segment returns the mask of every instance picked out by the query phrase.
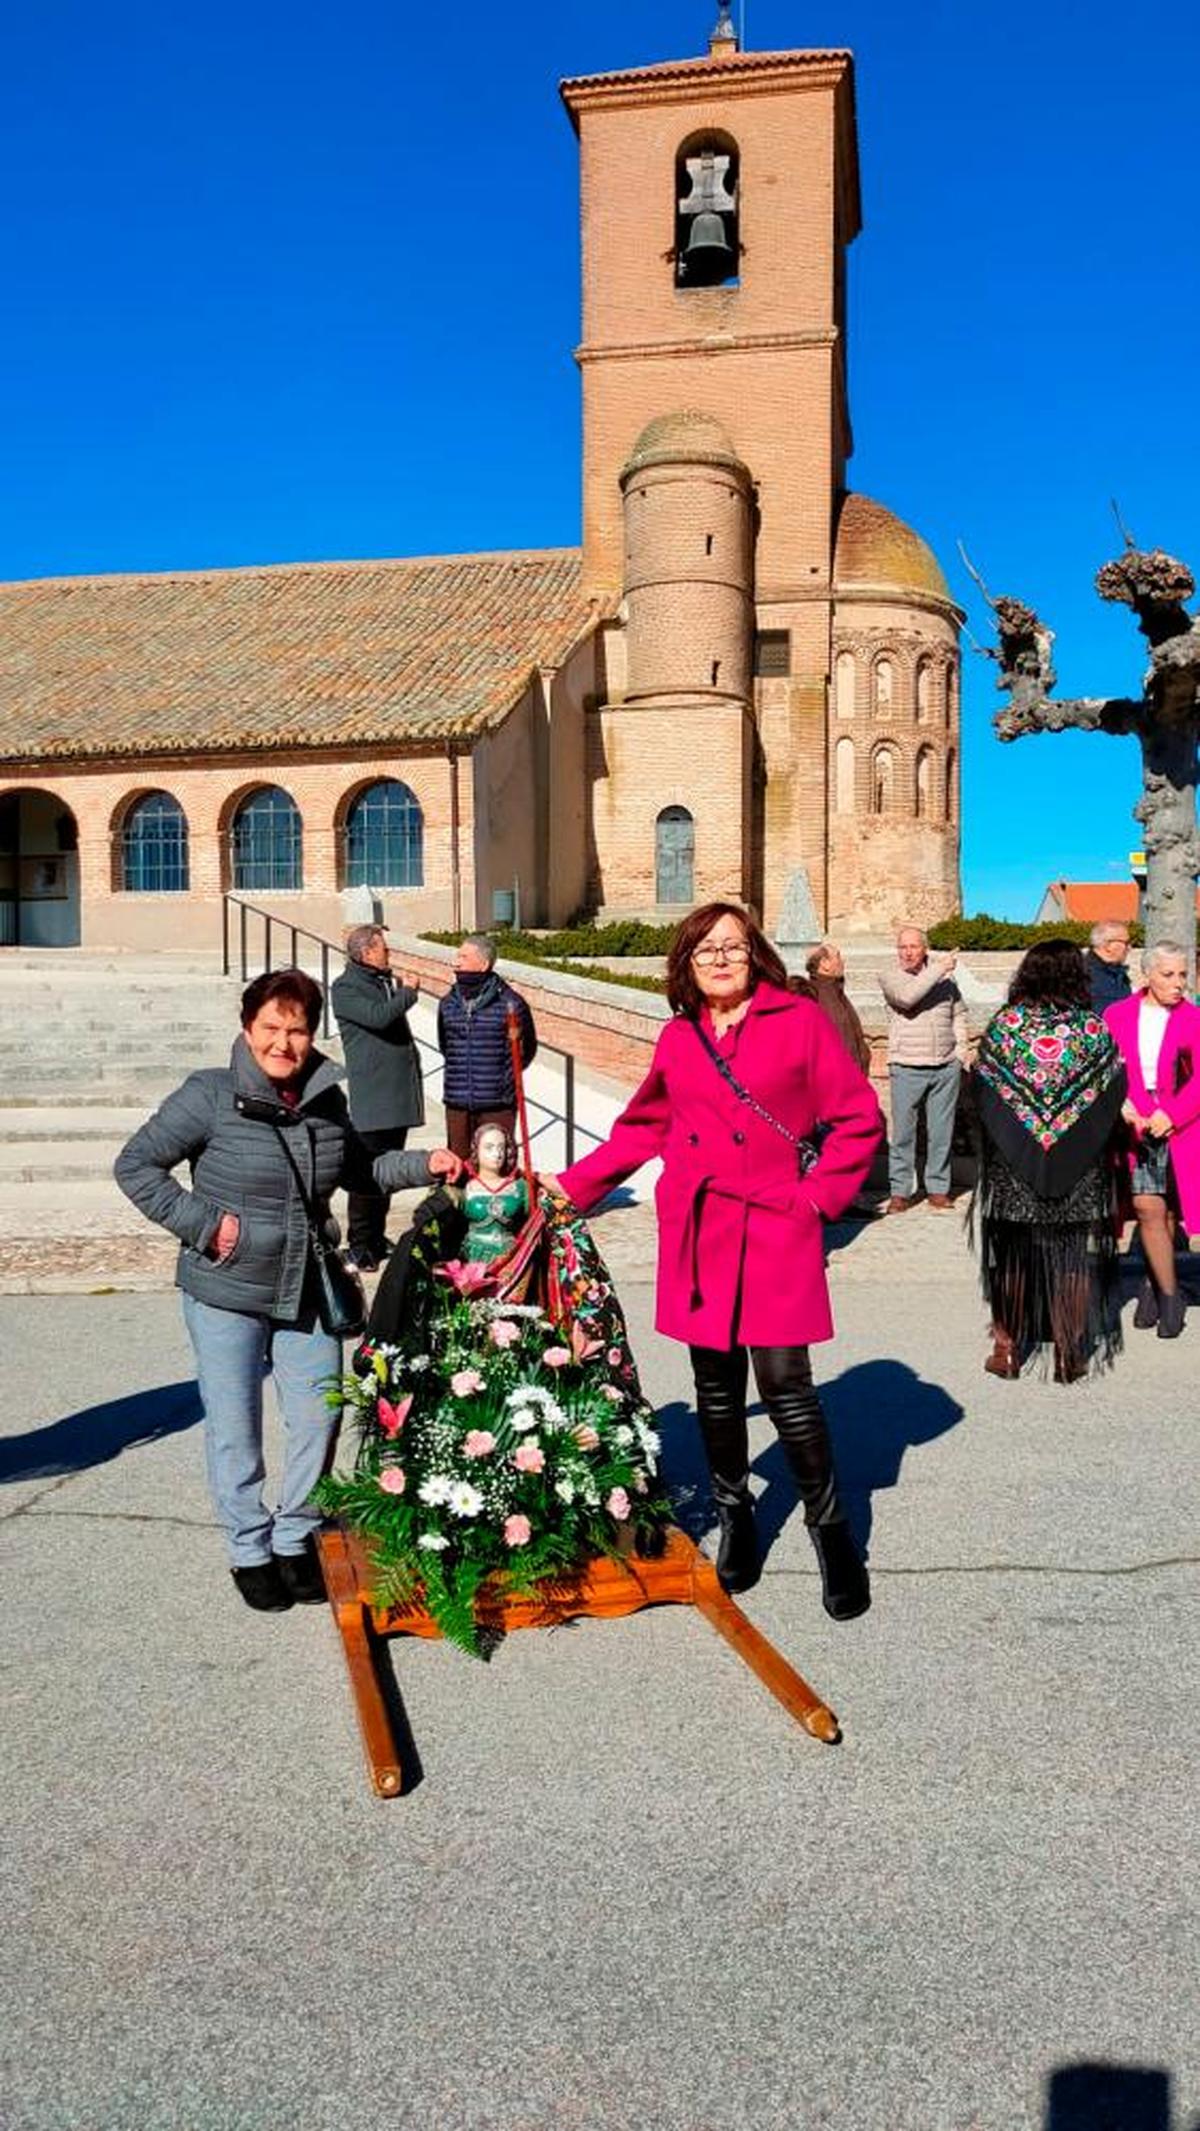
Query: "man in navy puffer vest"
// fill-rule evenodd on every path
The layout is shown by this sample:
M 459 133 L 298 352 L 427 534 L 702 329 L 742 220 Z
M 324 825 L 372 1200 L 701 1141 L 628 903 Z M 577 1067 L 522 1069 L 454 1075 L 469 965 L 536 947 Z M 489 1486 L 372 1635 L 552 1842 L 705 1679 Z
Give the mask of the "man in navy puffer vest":
M 485 934 L 466 937 L 455 954 L 455 983 L 438 1005 L 438 1042 L 444 1058 L 443 1096 L 448 1146 L 466 1160 L 474 1132 L 483 1122 L 500 1123 L 511 1136 L 515 1126 L 515 1091 L 507 1025 L 509 1011 L 517 1012 L 522 1065 L 527 1068 L 536 1053 L 537 1041 L 532 1014 L 525 1000 L 495 973 L 496 949 Z

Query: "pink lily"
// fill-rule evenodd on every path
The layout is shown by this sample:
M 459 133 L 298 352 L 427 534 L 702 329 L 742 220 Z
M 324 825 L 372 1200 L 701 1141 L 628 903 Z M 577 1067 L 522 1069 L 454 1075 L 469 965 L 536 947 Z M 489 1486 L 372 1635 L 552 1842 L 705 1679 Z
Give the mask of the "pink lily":
M 396 1404 L 381 1396 L 377 1399 L 376 1412 L 380 1427 L 389 1438 L 394 1438 L 398 1435 L 406 1420 L 413 1403 L 413 1393 L 408 1393 Z

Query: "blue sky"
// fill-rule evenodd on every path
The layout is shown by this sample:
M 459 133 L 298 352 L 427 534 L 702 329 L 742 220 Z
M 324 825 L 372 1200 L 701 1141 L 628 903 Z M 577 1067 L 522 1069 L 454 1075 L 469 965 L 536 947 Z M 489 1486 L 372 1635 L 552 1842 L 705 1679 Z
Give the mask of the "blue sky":
M 435 7 L 356 0 L 340 9 L 266 0 L 175 12 L 134 0 L 107 12 L 68 3 L 11 17 L 0 40 L 0 262 L 9 318 L 0 345 L 5 474 L 0 512 L 0 577 L 571 543 L 579 538 L 576 145 L 555 89 L 560 76 L 702 52 L 713 0 L 570 0 Z M 1193 100 L 1200 41 L 1195 0 L 1159 0 L 1144 37 L 1126 2 L 895 6 L 882 0 L 746 0 L 746 43 L 757 48 L 848 44 L 856 53 L 865 228 L 851 253 L 852 483 L 907 516 L 936 548 L 978 634 L 984 617 L 954 550 L 961 535 L 994 589 L 1021 592 L 1056 629 L 1060 694 L 1135 690 L 1144 660 L 1131 619 L 1095 600 L 1092 574 L 1119 545 L 1108 506 L 1114 495 L 1137 538 L 1200 562 L 1198 172 Z M 990 732 L 994 671 L 968 655 L 964 697 L 965 903 L 1024 917 L 1051 875 L 1119 879 L 1135 841 L 1136 743 L 1067 734 L 1001 748 Z

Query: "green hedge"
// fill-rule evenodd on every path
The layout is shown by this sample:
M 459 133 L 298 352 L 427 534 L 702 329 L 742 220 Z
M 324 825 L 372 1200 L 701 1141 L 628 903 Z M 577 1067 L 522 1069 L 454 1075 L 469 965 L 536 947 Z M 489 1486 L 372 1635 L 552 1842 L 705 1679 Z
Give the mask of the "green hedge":
M 567 957 L 574 959 L 640 957 L 666 955 L 677 928 L 673 925 L 654 926 L 634 920 L 612 922 L 602 926 L 578 924 L 554 932 L 534 934 L 501 927 L 491 928 L 491 935 L 502 945 L 504 954 L 517 959 L 559 961 Z M 458 945 L 466 935 L 462 932 L 429 932 L 423 936 L 444 944 Z
M 564 959 L 561 948 L 551 952 L 553 943 L 576 935 L 565 933 L 534 936 L 497 926 L 487 935 L 493 938 L 501 958 L 534 966 L 551 967 L 563 973 L 661 995 L 665 993 L 665 980 L 659 977 L 632 972 L 624 973 L 604 967 L 596 967 L 578 959 Z M 439 944 L 457 946 L 467 934 L 463 932 L 431 932 L 419 936 Z M 626 952 L 651 953 L 661 950 L 640 948 Z M 615 925 L 603 930 L 617 932 L 627 929 Z M 641 931 L 651 933 L 655 928 L 641 927 Z
M 1084 947 L 1089 943 L 1091 927 L 1088 923 L 1076 921 L 1045 922 L 1022 924 L 979 913 L 973 916 L 959 916 L 947 919 L 929 929 L 930 945 L 939 950 L 959 949 L 979 952 L 1023 949 L 1040 940 L 1065 937 Z M 1129 928 L 1133 945 L 1141 945 L 1143 937 L 1142 926 L 1135 924 Z

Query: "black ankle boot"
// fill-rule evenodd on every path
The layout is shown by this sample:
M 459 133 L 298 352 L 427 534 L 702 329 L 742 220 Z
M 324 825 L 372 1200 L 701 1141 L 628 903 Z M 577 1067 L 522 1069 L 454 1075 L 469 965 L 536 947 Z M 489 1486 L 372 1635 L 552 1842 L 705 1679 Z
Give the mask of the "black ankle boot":
M 1160 1304 L 1158 1292 L 1152 1279 L 1147 1276 L 1140 1288 L 1133 1318 L 1133 1326 L 1138 1329 L 1152 1329 L 1158 1324 L 1160 1312 Z
M 837 1621 L 848 1621 L 866 1612 L 871 1604 L 868 1573 L 847 1523 L 839 1522 L 808 1526 L 821 1571 L 823 1604 L 828 1614 Z
M 757 1583 L 761 1574 L 761 1559 L 752 1498 L 748 1495 L 731 1506 L 717 1505 L 720 1531 L 716 1565 L 717 1578 L 725 1591 L 731 1593 L 746 1592 Z
M 1176 1338 L 1183 1331 L 1185 1318 L 1185 1304 L 1183 1294 L 1177 1290 L 1174 1294 L 1160 1293 L 1157 1332 L 1158 1338 Z

